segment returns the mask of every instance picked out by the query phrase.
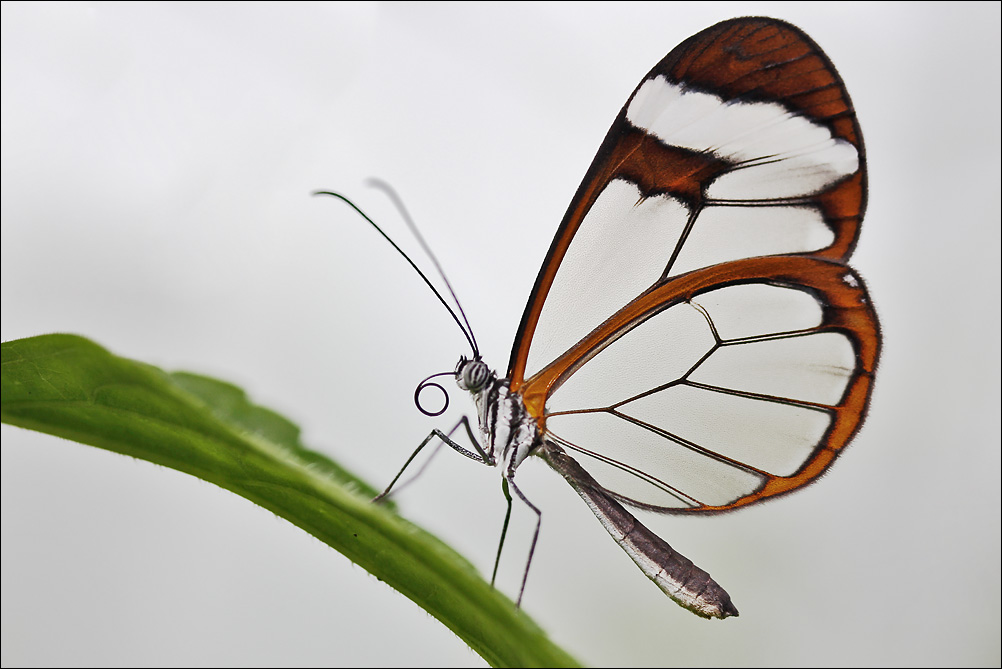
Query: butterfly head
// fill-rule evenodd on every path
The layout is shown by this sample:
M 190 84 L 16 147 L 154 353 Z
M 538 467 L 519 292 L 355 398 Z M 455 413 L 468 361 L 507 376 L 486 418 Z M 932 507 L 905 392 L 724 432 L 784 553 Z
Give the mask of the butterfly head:
M 460 358 L 455 371 L 455 376 L 457 384 L 461 389 L 466 390 L 474 394 L 478 393 L 486 387 L 491 379 L 492 374 L 487 364 L 478 357 L 472 359 L 468 359 L 464 356 Z

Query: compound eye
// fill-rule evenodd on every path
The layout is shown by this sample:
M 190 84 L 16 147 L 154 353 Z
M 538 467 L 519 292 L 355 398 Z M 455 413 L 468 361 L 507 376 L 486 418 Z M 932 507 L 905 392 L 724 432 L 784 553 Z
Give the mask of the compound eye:
M 462 370 L 462 385 L 471 392 L 477 392 L 483 388 L 487 383 L 489 376 L 489 370 L 487 364 L 479 360 L 474 360 L 465 365 Z

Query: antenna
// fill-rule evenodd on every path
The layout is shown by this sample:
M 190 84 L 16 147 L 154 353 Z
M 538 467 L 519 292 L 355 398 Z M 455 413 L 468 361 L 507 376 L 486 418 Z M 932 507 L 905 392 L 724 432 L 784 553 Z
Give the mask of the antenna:
M 413 261 L 375 222 L 347 197 L 338 193 L 329 191 L 316 191 L 314 195 L 329 195 L 341 200 L 350 206 L 378 232 L 408 263 L 423 280 L 447 310 L 463 333 L 471 347 L 475 360 L 480 358 L 479 349 L 466 316 L 449 282 L 436 258 L 424 241 L 396 193 L 384 182 L 372 179 L 369 183 L 385 192 L 397 207 L 408 226 L 432 261 L 446 285 L 462 316 L 462 322 L 455 310 L 451 307 L 439 291 L 417 265 Z
M 417 240 L 434 265 L 437 271 L 444 282 L 457 307 L 472 341 L 472 346 L 476 357 L 479 359 L 478 348 L 472 328 L 457 296 L 438 260 L 424 239 L 396 191 L 385 181 L 375 178 L 369 178 L 366 183 L 370 186 L 374 187 L 384 192 L 394 204 Z

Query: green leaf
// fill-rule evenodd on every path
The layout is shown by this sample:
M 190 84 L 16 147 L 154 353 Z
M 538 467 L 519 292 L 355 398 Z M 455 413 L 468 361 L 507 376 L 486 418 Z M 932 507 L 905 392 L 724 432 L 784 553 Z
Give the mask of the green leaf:
M 0 418 L 3 422 L 59 436 L 163 465 L 198 477 L 244 497 L 286 519 L 338 551 L 421 606 L 448 627 L 493 666 L 576 666 L 575 660 L 548 640 L 545 634 L 509 600 L 485 582 L 468 561 L 439 540 L 395 514 L 392 508 L 369 502 L 377 491 L 332 461 L 300 444 L 298 427 L 273 411 L 251 404 L 241 389 L 218 380 L 187 373 L 169 374 L 153 366 L 115 356 L 89 340 L 73 335 L 53 334 L 3 343 Z

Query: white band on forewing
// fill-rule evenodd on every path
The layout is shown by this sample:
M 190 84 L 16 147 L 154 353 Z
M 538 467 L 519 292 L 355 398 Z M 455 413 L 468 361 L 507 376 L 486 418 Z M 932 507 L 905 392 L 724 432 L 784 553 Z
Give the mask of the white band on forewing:
M 734 169 L 718 177 L 708 189 L 707 197 L 734 200 L 788 198 L 813 194 L 856 172 L 860 165 L 858 150 L 846 140 L 833 137 L 829 129 L 803 116 L 790 112 L 779 103 L 725 101 L 715 95 L 686 89 L 660 76 L 644 81 L 627 107 L 626 118 L 635 126 L 656 137 L 666 144 L 698 152 L 708 152 L 735 165 Z

